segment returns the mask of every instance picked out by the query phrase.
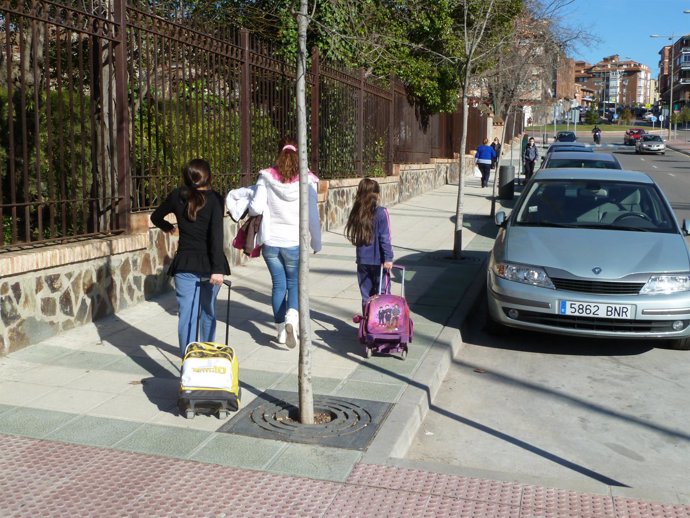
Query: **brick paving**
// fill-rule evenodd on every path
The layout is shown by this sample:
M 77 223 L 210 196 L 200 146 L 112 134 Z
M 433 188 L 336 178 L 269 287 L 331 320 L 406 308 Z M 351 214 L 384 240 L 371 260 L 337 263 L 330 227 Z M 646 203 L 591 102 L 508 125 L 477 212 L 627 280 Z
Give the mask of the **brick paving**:
M 385 517 L 590 518 L 690 518 L 690 506 L 655 503 L 627 498 L 591 494 L 382 465 L 356 464 L 344 483 L 283 475 L 150 455 L 6 435 L 0 435 L 0 499 L 3 516 L 17 518 L 118 516 L 129 517 Z

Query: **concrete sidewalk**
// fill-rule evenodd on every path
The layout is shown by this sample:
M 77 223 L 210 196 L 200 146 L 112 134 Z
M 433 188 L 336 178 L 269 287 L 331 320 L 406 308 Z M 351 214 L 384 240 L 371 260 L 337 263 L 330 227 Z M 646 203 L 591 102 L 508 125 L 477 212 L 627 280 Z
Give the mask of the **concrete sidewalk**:
M 671 139 L 666 142 L 667 148 L 680 152 L 687 155 L 690 155 L 690 142 L 684 141 L 686 140 L 682 140 L 675 138 L 677 139 Z
M 406 286 L 415 326 L 415 336 L 406 361 L 386 355 L 364 359 L 351 318 L 360 306 L 354 263 L 354 249 L 338 231 L 324 234 L 324 250 L 310 258 L 310 285 L 313 340 L 312 386 L 319 397 L 352 400 L 363 408 L 383 409 L 371 443 L 354 447 L 324 446 L 323 441 L 297 442 L 278 433 L 264 437 L 228 431 L 243 410 L 224 421 L 208 415 L 189 420 L 177 414 L 176 403 L 180 359 L 176 356 L 176 303 L 172 293 L 0 358 L 0 507 L 2 516 L 507 516 L 690 516 L 690 507 L 655 504 L 604 495 L 590 495 L 502 481 L 493 481 L 392 466 L 387 461 L 404 454 L 442 382 L 452 356 L 461 349 L 460 324 L 484 281 L 485 258 L 497 230 L 489 216 L 490 190 L 479 188 L 479 179 L 469 178 L 465 198 L 464 260 L 449 261 L 458 186 L 446 186 L 390 208 L 396 261 L 407 266 Z M 262 259 L 233 269 L 230 309 L 230 341 L 239 353 L 243 408 L 249 408 L 268 392 L 285 394 L 297 392 L 298 351 L 275 344 L 270 305 L 270 278 Z M 225 319 L 225 291 L 219 299 L 218 315 Z

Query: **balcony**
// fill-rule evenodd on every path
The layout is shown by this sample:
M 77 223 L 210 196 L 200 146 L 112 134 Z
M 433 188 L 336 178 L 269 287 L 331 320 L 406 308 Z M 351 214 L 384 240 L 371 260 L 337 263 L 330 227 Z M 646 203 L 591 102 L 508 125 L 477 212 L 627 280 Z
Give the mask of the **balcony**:
M 678 66 L 682 70 L 690 70 L 690 60 L 686 61 L 681 61 Z

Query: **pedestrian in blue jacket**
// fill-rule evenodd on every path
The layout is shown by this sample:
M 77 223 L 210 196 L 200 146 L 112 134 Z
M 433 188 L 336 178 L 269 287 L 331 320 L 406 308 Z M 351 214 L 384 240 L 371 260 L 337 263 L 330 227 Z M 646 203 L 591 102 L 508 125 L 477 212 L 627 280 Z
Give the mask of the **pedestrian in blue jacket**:
M 497 156 L 494 148 L 488 145 L 489 139 L 485 138 L 482 145 L 479 146 L 475 154 L 475 163 L 481 171 L 481 187 L 487 187 L 488 185 L 492 163 L 496 160 Z
M 362 300 L 362 307 L 363 311 L 369 297 L 377 293 L 380 280 L 381 266 L 388 271 L 393 267 L 393 253 L 391 241 L 390 219 L 387 209 L 379 205 L 380 186 L 377 182 L 368 178 L 363 178 L 359 183 L 354 203 L 345 227 L 345 235 L 352 244 L 356 246 L 356 258 L 358 279 Z

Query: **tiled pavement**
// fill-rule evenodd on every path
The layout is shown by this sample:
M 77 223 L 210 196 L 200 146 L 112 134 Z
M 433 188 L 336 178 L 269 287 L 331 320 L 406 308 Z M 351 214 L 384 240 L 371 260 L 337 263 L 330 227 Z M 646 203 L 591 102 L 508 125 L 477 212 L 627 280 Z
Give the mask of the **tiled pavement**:
M 429 403 L 440 386 L 451 357 L 460 349 L 459 323 L 482 281 L 482 261 L 492 242 L 494 227 L 488 215 L 487 191 L 470 178 L 465 198 L 465 261 L 447 261 L 457 189 L 450 185 L 391 208 L 396 255 L 408 268 L 407 293 L 414 315 L 416 335 L 406 362 L 386 356 L 363 360 L 350 319 L 359 303 L 352 248 L 337 231 L 324 235 L 324 250 L 311 258 L 312 344 L 314 393 L 394 404 L 369 448 L 362 451 L 219 433 L 220 420 L 203 416 L 187 421 L 175 409 L 179 359 L 175 356 L 176 321 L 174 296 L 166 295 L 126 310 L 113 317 L 68 332 L 0 359 L 0 516 L 391 516 L 640 517 L 651 516 L 690 517 L 690 506 L 654 504 L 626 498 L 590 494 L 397 467 L 386 461 L 403 455 Z M 240 357 L 244 407 L 266 389 L 296 391 L 297 353 L 272 343 L 268 291 L 271 283 L 261 260 L 234 269 L 231 308 L 231 340 Z M 219 315 L 224 315 L 224 302 L 219 303 Z

